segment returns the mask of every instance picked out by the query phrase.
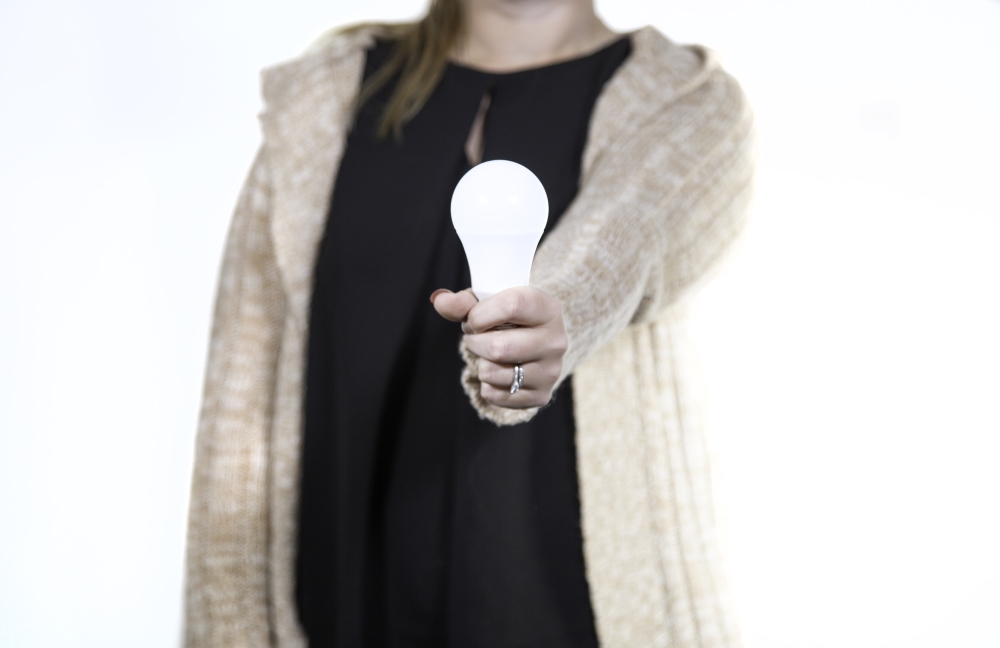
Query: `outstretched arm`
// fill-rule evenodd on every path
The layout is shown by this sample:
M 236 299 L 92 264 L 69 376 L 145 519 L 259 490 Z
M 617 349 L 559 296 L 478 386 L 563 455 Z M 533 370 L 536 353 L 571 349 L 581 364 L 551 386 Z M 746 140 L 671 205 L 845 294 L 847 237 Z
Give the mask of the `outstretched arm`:
M 705 278 L 741 232 L 748 204 L 753 167 L 752 117 L 737 83 L 719 70 L 709 82 L 676 102 L 603 152 L 583 179 L 579 196 L 537 252 L 532 271 L 532 286 L 559 305 L 568 346 L 561 358 L 560 376 L 547 389 L 549 393 L 583 361 L 633 323 L 653 320 Z M 544 353 L 552 341 L 537 335 L 538 350 L 514 346 L 530 340 L 523 332 L 513 329 L 491 332 L 485 339 L 476 331 L 465 337 L 462 351 L 468 364 L 462 378 L 466 390 L 479 414 L 499 424 L 515 424 L 532 418 L 538 407 L 517 410 L 515 402 L 495 392 L 495 367 L 519 360 L 512 355 L 496 355 L 493 351 L 517 348 L 528 359 Z M 552 312 L 556 307 L 540 297 L 532 301 L 541 310 L 527 315 L 529 321 L 544 321 L 543 309 Z M 487 353 L 484 376 L 479 375 L 481 352 Z M 488 338 L 493 346 L 479 342 Z

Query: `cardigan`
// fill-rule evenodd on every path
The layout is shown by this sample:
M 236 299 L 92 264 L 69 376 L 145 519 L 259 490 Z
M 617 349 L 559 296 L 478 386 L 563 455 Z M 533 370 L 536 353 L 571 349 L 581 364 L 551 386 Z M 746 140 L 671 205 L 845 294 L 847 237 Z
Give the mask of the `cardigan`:
M 649 26 L 631 34 L 633 53 L 606 85 L 592 115 L 577 197 L 536 253 L 530 282 L 561 300 L 569 343 L 560 380 L 573 380 L 578 473 L 585 562 L 599 640 L 606 647 L 728 647 L 740 644 L 721 564 L 694 363 L 685 334 L 685 311 L 691 297 L 735 242 L 745 222 L 753 170 L 753 119 L 742 90 L 707 48 L 676 45 Z M 263 71 L 262 141 L 236 205 L 226 242 L 216 301 L 195 454 L 188 528 L 184 642 L 188 647 L 305 647 L 293 600 L 305 349 L 314 263 L 368 48 L 377 32 L 372 28 L 331 34 L 294 61 Z M 481 399 L 474 355 L 464 347 L 463 386 L 480 415 L 500 425 L 528 420 L 537 410 L 511 410 L 492 405 Z

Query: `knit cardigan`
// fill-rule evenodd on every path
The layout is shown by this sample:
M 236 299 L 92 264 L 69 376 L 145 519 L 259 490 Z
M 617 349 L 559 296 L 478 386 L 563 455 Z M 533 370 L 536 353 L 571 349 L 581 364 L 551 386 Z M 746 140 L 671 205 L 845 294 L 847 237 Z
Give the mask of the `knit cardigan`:
M 536 253 L 530 283 L 561 299 L 569 342 L 563 372 L 573 383 L 584 556 L 599 640 L 604 647 L 729 647 L 739 645 L 720 567 L 706 451 L 683 325 L 686 299 L 729 248 L 743 226 L 752 175 L 752 118 L 742 91 L 706 48 L 673 44 L 652 27 L 631 33 L 632 54 L 606 85 L 595 106 L 583 159 L 579 194 Z M 294 583 L 305 350 L 314 263 L 373 31 L 365 30 L 331 35 L 296 60 L 263 72 L 262 143 L 235 208 L 222 263 L 196 449 L 187 548 L 185 642 L 190 648 L 259 647 L 303 648 L 307 643 L 296 617 Z M 487 404 L 479 395 L 474 355 L 463 349 L 468 365 L 461 379 L 478 413 L 501 425 L 530 419 L 535 410 L 510 410 Z

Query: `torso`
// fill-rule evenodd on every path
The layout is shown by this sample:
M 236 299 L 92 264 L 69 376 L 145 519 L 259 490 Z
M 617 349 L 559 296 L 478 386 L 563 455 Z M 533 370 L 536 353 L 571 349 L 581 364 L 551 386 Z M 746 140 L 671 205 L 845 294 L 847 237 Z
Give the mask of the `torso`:
M 451 65 L 423 110 L 404 129 L 402 142 L 374 138 L 375 120 L 392 87 L 384 88 L 360 113 L 340 165 L 325 236 L 318 257 L 310 323 L 296 592 L 300 618 L 314 648 L 336 645 L 596 646 L 582 553 L 575 461 L 572 396 L 567 381 L 552 403 L 529 423 L 501 429 L 478 418 L 460 389 L 459 327 L 436 316 L 426 297 L 436 288 L 462 289 L 469 285 L 467 264 L 448 212 L 451 191 L 469 165 L 466 143 L 484 96 L 491 97 L 483 125 L 482 160 L 508 159 L 525 165 L 541 179 L 550 200 L 550 230 L 575 196 L 591 111 L 602 86 L 629 54 L 629 41 L 624 39 L 592 55 L 543 68 L 498 75 Z M 372 74 L 390 47 L 383 43 L 369 53 L 365 74 Z

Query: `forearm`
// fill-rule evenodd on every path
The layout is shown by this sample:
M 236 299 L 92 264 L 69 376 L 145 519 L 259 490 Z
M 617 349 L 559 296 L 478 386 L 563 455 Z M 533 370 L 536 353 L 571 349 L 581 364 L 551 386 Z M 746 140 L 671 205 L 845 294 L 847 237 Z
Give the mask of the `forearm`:
M 736 238 L 744 221 L 752 171 L 752 118 L 737 84 L 722 73 L 716 81 L 638 128 L 603 154 L 585 174 L 577 199 L 539 249 L 532 268 L 531 285 L 560 302 L 568 344 L 559 381 L 565 380 L 584 360 L 634 322 L 654 320 L 707 275 Z M 468 364 L 462 383 L 480 414 L 502 425 L 530 419 L 533 410 L 514 412 L 483 401 L 476 369 L 478 356 L 465 345 L 462 350 Z
M 559 298 L 563 307 L 569 344 L 563 367 L 564 379 L 591 354 L 633 323 L 653 320 L 709 276 L 742 231 L 746 218 L 754 165 L 753 118 L 736 86 L 726 118 L 707 116 L 703 137 L 693 138 L 677 125 L 679 119 L 670 115 L 644 129 L 632 142 L 624 142 L 593 176 L 550 239 L 540 248 L 532 274 L 532 285 Z M 696 101 L 690 110 L 697 119 Z

